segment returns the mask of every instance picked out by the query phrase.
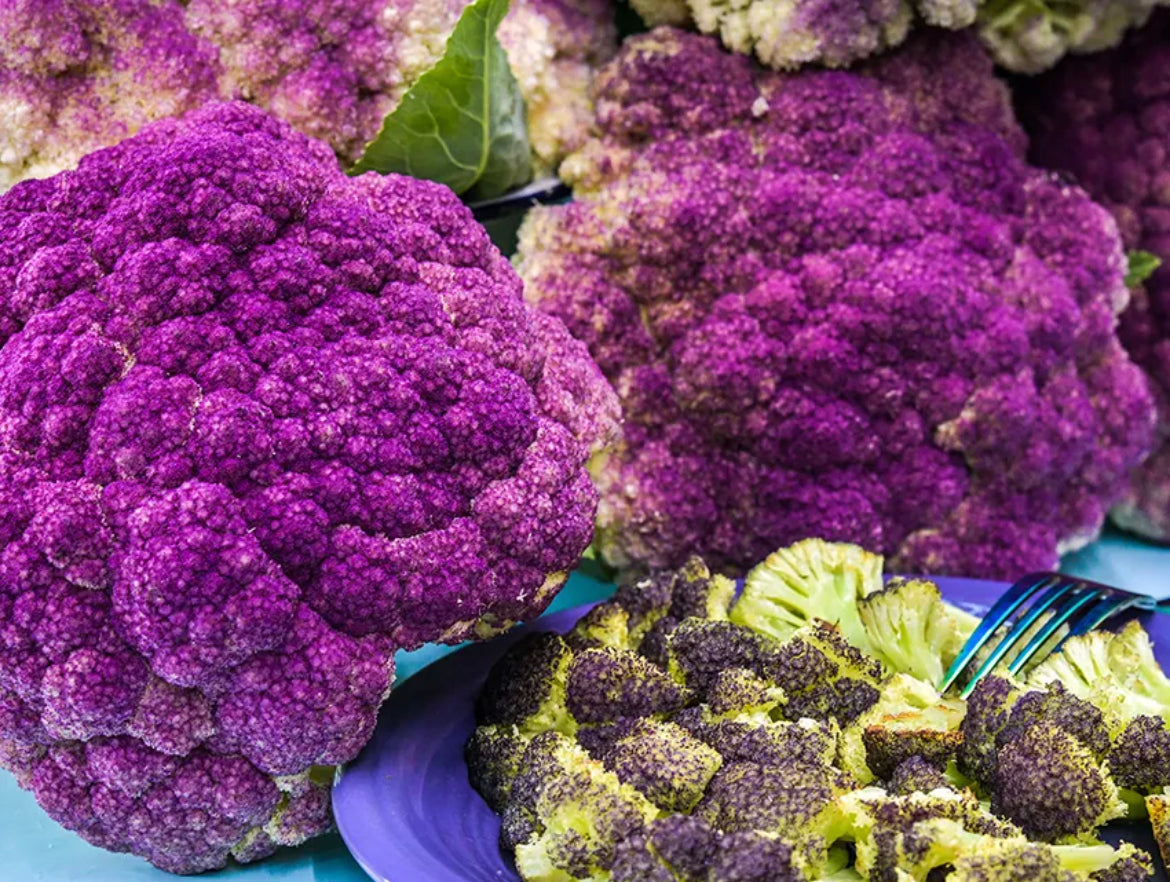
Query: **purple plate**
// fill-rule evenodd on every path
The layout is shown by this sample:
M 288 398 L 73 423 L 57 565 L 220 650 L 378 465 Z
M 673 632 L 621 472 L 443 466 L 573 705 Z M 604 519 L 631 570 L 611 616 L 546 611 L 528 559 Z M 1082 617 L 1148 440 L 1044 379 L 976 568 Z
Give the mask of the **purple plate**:
M 430 665 L 395 690 L 383 707 L 374 736 L 359 757 L 340 772 L 334 787 L 334 811 L 341 836 L 357 861 L 372 878 L 384 882 L 520 882 L 511 861 L 498 850 L 499 819 L 469 785 L 462 750 L 473 728 L 473 702 L 491 666 L 514 641 L 529 631 L 568 630 L 589 605 L 549 615 L 487 643 L 469 646 Z M 953 578 L 936 578 L 948 602 L 981 615 L 1008 585 L 1002 583 Z M 1170 616 L 1157 615 L 1146 622 L 1162 665 L 1170 668 Z M 1114 842 L 1124 838 L 1156 854 L 1146 824 L 1116 824 L 1104 836 Z M 1160 865 L 1154 879 L 1167 879 Z

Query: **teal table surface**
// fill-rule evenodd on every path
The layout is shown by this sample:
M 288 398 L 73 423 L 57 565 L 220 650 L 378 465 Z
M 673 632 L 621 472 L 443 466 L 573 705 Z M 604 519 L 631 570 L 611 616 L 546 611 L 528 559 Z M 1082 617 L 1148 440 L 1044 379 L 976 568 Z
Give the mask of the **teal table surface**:
M 8 774 L 0 772 L 0 881 L 5 882 L 162 882 L 178 878 L 157 870 L 134 857 L 107 853 L 91 846 L 53 823 L 43 814 L 30 794 L 20 790 Z M 1170 596 L 1170 549 L 1142 543 L 1111 532 L 1096 543 L 1064 559 L 1063 571 L 1162 597 Z M 305 882 L 366 882 L 367 877 L 349 856 L 336 833 L 252 866 L 231 868 L 195 878 L 214 880 Z M 606 596 L 613 587 L 576 573 L 552 606 L 553 611 L 596 600 Z M 445 653 L 452 651 L 452 647 L 428 647 L 398 656 L 399 678 L 406 678 Z

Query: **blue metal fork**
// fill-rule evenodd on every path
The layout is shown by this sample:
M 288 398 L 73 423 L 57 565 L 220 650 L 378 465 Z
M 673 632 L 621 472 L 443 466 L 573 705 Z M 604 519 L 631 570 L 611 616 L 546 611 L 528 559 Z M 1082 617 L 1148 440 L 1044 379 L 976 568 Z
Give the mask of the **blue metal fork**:
M 1014 676 L 1067 624 L 1070 630 L 1051 650 L 1056 651 L 1069 637 L 1088 633 L 1116 615 L 1128 610 L 1150 611 L 1158 607 L 1158 602 L 1152 598 L 1060 573 L 1040 572 L 1027 575 L 1015 582 L 990 609 L 966 642 L 950 667 L 940 687 L 940 693 L 949 690 L 1000 628 L 1012 624 L 960 691 L 960 697 L 966 698 L 978 682 L 997 667 L 1027 632 L 1040 622 L 1047 612 L 1051 614 L 1007 666 L 1008 672 Z

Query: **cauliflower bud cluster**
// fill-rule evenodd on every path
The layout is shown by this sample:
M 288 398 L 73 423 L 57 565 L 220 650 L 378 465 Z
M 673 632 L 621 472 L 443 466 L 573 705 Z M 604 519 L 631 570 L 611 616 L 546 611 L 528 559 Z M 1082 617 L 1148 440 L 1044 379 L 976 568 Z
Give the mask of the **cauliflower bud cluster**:
M 442 56 L 446 42 L 466 3 L 461 0 L 256 0 L 18 0 L 0 5 L 0 192 L 21 179 L 43 177 L 74 166 L 82 155 L 132 135 L 147 122 L 183 113 L 218 97 L 244 99 L 268 109 L 303 132 L 329 143 L 345 163 L 354 162 L 411 85 Z M 595 67 L 613 54 L 615 39 L 609 0 L 516 0 L 498 32 L 527 104 L 533 158 L 538 173 L 547 173 L 585 138 L 589 121 L 588 87 Z
M 1127 246 L 1154 254 L 1164 263 L 1135 295 L 1121 322 L 1120 337 L 1133 358 L 1146 369 L 1159 403 L 1161 431 L 1159 445 L 1149 460 L 1135 472 L 1127 496 L 1114 512 L 1114 519 L 1126 527 L 1156 539 L 1170 542 L 1170 10 L 1159 14 L 1116 51 L 1067 61 L 1050 75 L 1028 84 L 1023 91 L 1024 117 L 1030 123 L 1034 158 L 1041 164 L 1070 174 L 1115 215 Z
M 602 495 L 597 544 L 614 565 L 673 565 L 698 552 L 719 569 L 743 569 L 778 546 L 811 535 L 855 543 L 889 554 L 897 571 L 1006 575 L 1054 566 L 1059 553 L 1093 539 L 1153 439 L 1154 407 L 1144 378 L 1117 341 L 1117 315 L 1128 303 L 1125 254 L 1113 217 L 1076 187 L 1026 164 L 1006 89 L 993 75 L 992 62 L 969 35 L 926 31 L 900 51 L 856 72 L 811 71 L 784 76 L 723 51 L 715 39 L 661 27 L 630 40 L 594 85 L 598 135 L 561 167 L 574 184 L 575 202 L 533 210 L 521 234 L 519 265 L 531 303 L 563 320 L 589 348 L 622 398 L 625 420 L 622 444 L 595 469 Z
M 618 406 L 601 373 L 559 322 L 525 307 L 518 277 L 449 189 L 399 176 L 344 177 L 330 150 L 246 103 L 213 104 L 86 157 L 75 171 L 19 185 L 0 198 L 0 761 L 58 822 L 105 849 L 133 852 L 172 872 L 194 872 L 257 858 L 329 827 L 329 766 L 352 758 L 367 740 L 391 683 L 394 650 L 488 635 L 542 610 L 590 541 L 597 498 L 585 466 L 591 447 L 612 432 Z

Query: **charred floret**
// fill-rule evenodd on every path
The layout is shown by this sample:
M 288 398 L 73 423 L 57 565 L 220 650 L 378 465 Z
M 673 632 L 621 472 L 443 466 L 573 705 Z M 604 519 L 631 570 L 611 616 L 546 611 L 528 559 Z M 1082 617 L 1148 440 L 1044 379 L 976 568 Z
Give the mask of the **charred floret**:
M 1048 688 L 1028 688 L 1005 677 L 987 677 L 971 694 L 961 729 L 964 738 L 959 751 L 959 768 L 989 794 L 993 809 L 1019 825 L 1030 837 L 1050 842 L 1063 837 L 1090 837 L 1102 823 L 1125 814 L 1115 782 L 1103 762 L 1110 750 L 1108 721 L 1101 711 L 1055 682 Z
M 935 837 L 930 829 L 923 826 L 924 822 L 942 820 L 949 822 L 959 830 L 990 837 L 1023 838 L 1016 827 L 989 814 L 970 792 L 945 789 L 899 796 L 891 795 L 879 788 L 870 787 L 847 794 L 838 800 L 837 808 L 855 844 L 857 870 L 871 882 L 889 882 L 901 878 L 900 873 L 906 872 L 921 880 L 928 871 L 949 862 L 935 855 Z
M 769 678 L 784 691 L 786 698 L 783 713 L 789 719 L 811 718 L 819 720 L 834 718 L 842 725 L 849 724 L 876 703 L 880 696 L 880 687 L 884 677 L 881 664 L 853 646 L 835 626 L 823 621 L 815 620 L 798 631 L 775 651 L 768 667 Z
M 621 844 L 612 869 L 612 882 L 791 882 L 801 882 L 805 879 L 799 854 L 790 844 L 776 834 L 763 831 L 744 831 L 727 834 L 720 833 L 700 818 L 674 815 L 653 822 L 644 834 Z
M 775 641 L 749 628 L 726 621 L 711 621 L 691 617 L 681 622 L 670 635 L 668 642 L 668 668 L 672 676 L 689 687 L 699 696 L 704 697 L 720 672 L 733 668 L 748 670 L 767 681 L 784 649 Z
M 707 691 L 706 700 L 712 714 L 721 715 L 744 713 L 768 713 L 784 702 L 784 694 L 781 689 L 763 680 L 751 671 L 741 668 L 729 668 L 718 673 L 711 683 Z
M 631 648 L 629 630 L 629 613 L 619 604 L 613 601 L 606 601 L 595 606 L 580 619 L 564 638 L 567 644 L 575 651 L 598 647 L 609 647 L 623 650 Z
M 675 717 L 675 722 L 720 753 L 726 763 L 751 762 L 762 765 L 783 766 L 793 763 L 814 766 L 832 764 L 837 754 L 839 732 L 835 723 L 823 723 L 806 718 L 798 721 L 774 720 L 764 712 L 717 715 L 707 706 L 687 708 Z
M 763 829 L 794 833 L 817 820 L 832 803 L 840 783 L 839 778 L 827 767 L 795 763 L 769 766 L 750 762 L 727 763 L 714 777 L 703 800 L 695 812 L 721 830 L 728 831 Z
M 594 758 L 604 761 L 608 753 L 617 742 L 628 735 L 638 726 L 642 719 L 637 717 L 628 717 L 609 722 L 592 725 L 580 726 L 577 731 L 576 738 L 579 744 Z
M 894 796 L 907 796 L 915 792 L 929 793 L 935 790 L 952 788 L 953 784 L 944 772 L 939 770 L 934 763 L 920 756 L 912 756 L 900 763 L 889 776 L 886 782 L 886 790 Z
M 669 665 L 669 648 L 670 638 L 680 621 L 670 616 L 664 616 L 653 623 L 648 629 L 638 645 L 638 652 L 649 661 L 666 669 Z
M 611 873 L 613 882 L 707 882 L 708 871 L 720 847 L 720 834 L 702 818 L 684 815 L 670 815 L 651 822 L 643 833 L 619 844 Z
M 560 767 L 555 754 L 565 743 L 572 743 L 571 739 L 556 732 L 547 732 L 535 736 L 528 744 L 521 759 L 519 774 L 514 779 L 501 814 L 500 844 L 505 850 L 512 851 L 520 844 L 529 840 L 542 830 L 537 814 L 537 800 L 545 784 Z
M 610 722 L 623 718 L 633 718 L 672 713 L 682 708 L 689 701 L 689 691 L 665 672 L 635 653 L 605 646 L 582 651 L 575 656 L 568 668 L 565 698 L 567 708 L 577 722 L 593 724 Z
M 814 877 L 827 865 L 830 848 L 843 832 L 835 799 L 854 785 L 847 776 L 828 766 L 792 761 L 786 764 L 770 765 L 748 762 L 727 763 L 714 776 L 703 799 L 694 812 L 725 833 L 764 831 L 782 837 L 793 847 L 801 862 Z
M 1109 766 L 1117 786 L 1141 792 L 1151 792 L 1170 785 L 1170 732 L 1163 718 L 1156 716 L 1138 716 L 1128 721 L 1115 740 L 1109 753 Z
M 1113 737 L 1107 758 L 1119 786 L 1142 791 L 1156 791 L 1170 784 L 1170 734 L 1164 722 L 1170 718 L 1170 680 L 1161 670 L 1148 635 L 1137 622 L 1132 622 L 1116 633 L 1100 631 L 1066 640 L 1061 652 L 1047 659 L 1030 674 L 1028 683 L 1038 685 L 1058 685 L 1099 709 Z
M 1009 679 L 995 676 L 988 676 L 981 680 L 968 698 L 966 714 L 961 725 L 962 741 L 958 749 L 958 760 L 960 771 L 982 785 L 990 784 L 994 776 L 997 753 L 997 737 L 1009 723 L 1012 709 L 1021 693 L 1019 686 Z
M 638 832 L 659 813 L 657 809 L 636 790 L 592 758 L 571 739 L 556 732 L 533 740 L 533 745 L 544 739 L 532 757 L 533 765 L 516 779 L 508 806 L 522 805 L 531 823 L 528 830 L 511 829 L 512 836 L 527 832 L 515 845 L 515 862 L 520 875 L 529 882 L 563 880 L 568 876 L 587 877 L 608 871 L 612 864 L 617 844 Z
M 723 835 L 718 842 L 718 847 L 711 864 L 708 878 L 709 882 L 805 882 L 803 857 L 800 851 L 778 834 L 761 830 L 745 830 Z
M 960 700 L 942 697 L 930 684 L 905 674 L 897 674 L 883 685 L 880 699 L 842 733 L 841 761 L 843 768 L 864 784 L 878 778 L 886 778 L 905 760 L 917 756 L 929 762 L 941 771 L 955 755 L 963 739 L 959 728 L 964 716 L 964 703 Z
M 1048 722 L 1039 722 L 1017 732 L 998 750 L 994 780 L 991 789 L 992 810 L 1013 821 L 1030 837 L 1049 842 L 1068 837 L 1089 837 L 1105 822 L 1126 815 L 1125 805 L 1119 798 L 1117 786 L 1092 752 L 1070 733 Z
M 616 742 L 604 754 L 604 763 L 621 781 L 634 787 L 659 808 L 672 812 L 690 812 L 702 797 L 708 784 L 723 763 L 719 753 L 674 723 L 643 719 L 634 725 L 630 733 Z
M 558 635 L 544 632 L 528 635 L 513 646 L 492 668 L 476 702 L 476 720 L 481 725 L 513 725 L 524 736 L 555 730 L 572 736 L 577 726 L 566 706 L 566 685 L 573 654 L 564 640 Z
M 632 645 L 636 647 L 655 623 L 667 615 L 671 604 L 674 578 L 674 572 L 670 570 L 660 570 L 635 578 L 626 577 L 620 580 L 613 601 L 627 611 L 629 632 Z
M 1164 862 L 1170 862 L 1170 794 L 1160 793 L 1146 796 L 1145 803 L 1149 818 L 1153 837 L 1162 856 Z
M 926 872 L 941 867 L 950 867 L 947 879 L 951 882 L 1086 882 L 1142 882 L 1153 870 L 1148 854 L 1128 844 L 1116 849 L 1100 842 L 1054 846 L 1031 841 L 1019 835 L 1007 836 L 990 835 L 964 828 L 962 824 L 939 818 L 915 825 L 914 836 L 921 842 L 929 842 L 929 848 L 923 851 L 913 874 L 914 878 L 926 878 Z
M 680 621 L 689 618 L 699 618 L 718 621 L 727 619 L 736 588 L 734 581 L 718 574 L 712 574 L 705 562 L 699 556 L 691 556 L 677 572 L 672 582 L 671 601 L 668 616 Z
M 506 804 L 513 782 L 523 767 L 523 757 L 529 742 L 514 725 L 490 725 L 477 727 L 464 749 L 470 783 L 494 811 L 501 812 Z
M 1059 683 L 1052 683 L 1045 689 L 1030 689 L 1022 692 L 1012 708 L 1008 724 L 997 736 L 997 740 L 1001 745 L 1013 739 L 1017 730 L 1031 726 L 1035 722 L 1046 721 L 1072 736 L 1088 749 L 1096 760 L 1101 761 L 1108 756 L 1110 749 L 1110 733 L 1108 720 L 1101 710 L 1090 703 L 1080 699 L 1067 690 Z
M 1027 687 L 1007 677 L 990 676 L 982 679 L 969 698 L 961 728 L 963 739 L 958 752 L 959 766 L 963 773 L 985 788 L 991 787 L 994 780 L 999 749 L 1019 733 L 1037 723 L 1048 723 L 1067 733 L 1085 747 L 1097 762 L 1104 760 L 1110 752 L 1110 721 L 1097 707 L 1079 698 L 1059 682 L 1053 682 L 1044 687 Z
M 690 618 L 717 621 L 726 620 L 735 591 L 735 582 L 713 573 L 699 556 L 691 556 L 678 570 L 660 570 L 640 578 L 624 581 L 620 584 L 613 600 L 601 606 L 622 608 L 626 613 L 624 648 L 634 649 L 656 664 L 666 668 L 668 662 L 668 639 L 682 620 Z M 594 639 L 606 637 L 619 628 L 607 628 Z M 612 612 L 607 610 L 594 616 L 610 618 Z M 618 645 L 611 640 L 602 640 L 607 645 Z M 584 626 L 595 629 L 596 625 Z

